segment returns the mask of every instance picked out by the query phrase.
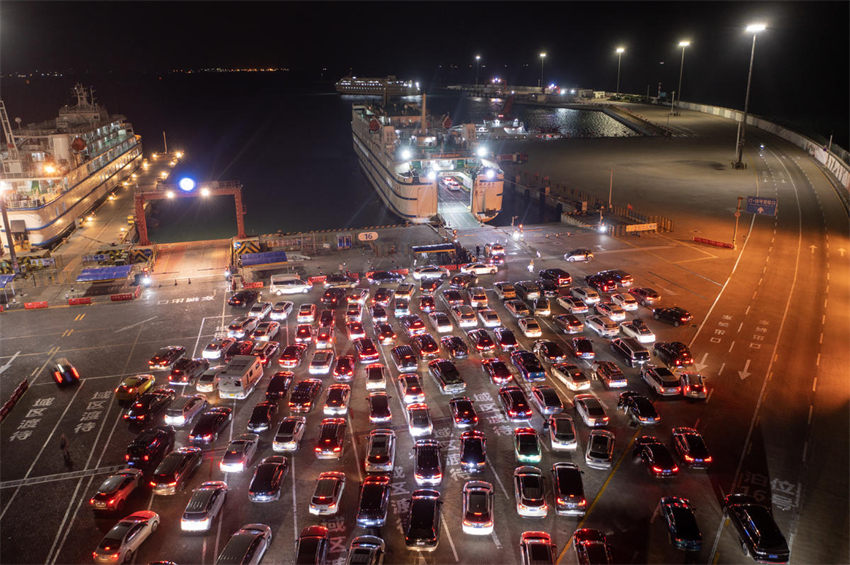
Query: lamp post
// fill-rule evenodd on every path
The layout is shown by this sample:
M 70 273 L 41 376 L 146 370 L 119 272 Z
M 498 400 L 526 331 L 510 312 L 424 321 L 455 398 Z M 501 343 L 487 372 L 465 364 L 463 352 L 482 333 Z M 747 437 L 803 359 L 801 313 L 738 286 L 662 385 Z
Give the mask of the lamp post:
M 678 46 L 682 47 L 682 57 L 680 67 L 680 72 L 678 94 L 678 99 L 680 103 L 681 97 L 683 69 L 685 50 L 686 47 L 690 45 L 690 41 L 680 41 Z M 675 111 L 675 115 L 679 115 L 675 108 L 671 108 L 671 111 Z
M 478 85 L 479 77 L 479 68 L 481 56 L 480 55 L 476 55 L 475 57 L 476 61 L 476 80 L 475 84 L 477 88 Z
M 544 53 L 540 53 L 541 65 L 541 75 L 540 80 L 541 92 L 545 92 L 544 82 L 543 79 L 544 63 L 546 55 L 545 51 Z
M 621 60 L 622 54 L 625 50 L 624 48 L 620 47 L 615 50 L 618 55 L 618 64 L 617 83 L 616 94 L 619 98 L 619 90 L 620 74 Z
M 743 147 L 745 143 L 745 135 L 746 123 L 748 112 L 748 106 L 754 57 L 754 53 L 756 42 L 757 33 L 766 29 L 766 24 L 752 24 L 746 27 L 746 32 L 753 34 L 753 39 L 747 85 L 743 120 L 739 123 L 737 144 L 736 145 L 736 159 L 734 165 L 736 169 L 742 168 L 742 157 Z

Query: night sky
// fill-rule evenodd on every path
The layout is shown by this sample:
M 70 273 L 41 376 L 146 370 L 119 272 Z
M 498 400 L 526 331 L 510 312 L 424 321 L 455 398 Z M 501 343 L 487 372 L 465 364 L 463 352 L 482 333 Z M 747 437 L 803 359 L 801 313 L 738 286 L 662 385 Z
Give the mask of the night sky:
M 396 74 L 401 78 L 419 80 L 425 89 L 475 80 L 475 54 L 481 54 L 480 81 L 499 76 L 514 84 L 536 84 L 540 76 L 540 52 L 546 51 L 544 74 L 546 83 L 613 91 L 617 83 L 617 46 L 624 46 L 620 91 L 656 94 L 677 89 L 681 52 L 677 41 L 689 38 L 684 70 L 684 100 L 742 109 L 752 37 L 743 30 L 748 23 L 763 21 L 769 28 L 758 36 L 750 111 L 768 117 L 802 118 L 809 114 L 825 136 L 834 128 L 846 139 L 850 66 L 850 2 L 396 2 L 392 3 L 280 2 L 2 2 L 0 6 L 0 73 L 49 70 L 166 72 L 170 69 L 216 67 L 285 67 L 307 80 L 332 82 L 352 70 L 359 76 Z

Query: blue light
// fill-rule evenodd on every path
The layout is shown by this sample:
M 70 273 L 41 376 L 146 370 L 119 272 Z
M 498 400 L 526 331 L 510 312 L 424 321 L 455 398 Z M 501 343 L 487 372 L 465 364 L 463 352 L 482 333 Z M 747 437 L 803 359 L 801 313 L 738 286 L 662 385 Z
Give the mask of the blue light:
M 178 185 L 180 189 L 186 192 L 190 192 L 196 188 L 196 183 L 192 178 L 185 177 L 179 181 Z

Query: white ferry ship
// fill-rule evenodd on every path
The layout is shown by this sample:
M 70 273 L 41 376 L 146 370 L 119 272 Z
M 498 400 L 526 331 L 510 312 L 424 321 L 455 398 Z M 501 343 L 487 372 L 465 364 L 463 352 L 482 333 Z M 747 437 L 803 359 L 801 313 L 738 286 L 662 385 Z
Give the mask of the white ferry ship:
M 22 128 L 18 118 L 18 129 L 12 130 L 4 102 L 0 99 L 0 117 L 6 141 L 0 149 L 0 197 L 4 198 L 8 214 L 8 225 L 3 225 L 2 245 L 8 248 L 5 230 L 10 229 L 16 246 L 25 251 L 32 247 L 47 247 L 55 243 L 75 226 L 76 219 L 82 217 L 136 170 L 142 161 L 141 137 L 133 133 L 132 124 L 126 122 L 124 116 L 108 114 L 105 108 L 95 102 L 92 90 L 77 84 L 72 91 L 76 99 L 76 105 L 60 108 L 58 117 L 45 122 L 30 124 Z
M 395 75 L 390 75 L 385 78 L 359 78 L 350 76 L 340 79 L 335 85 L 337 92 L 345 94 L 364 95 L 376 95 L 396 97 L 399 96 L 414 96 L 419 94 L 419 84 L 411 81 L 404 81 L 398 80 Z
M 475 124 L 465 124 L 452 129 L 450 117 L 445 117 L 438 123 L 433 122 L 425 110 L 426 96 L 422 95 L 422 106 L 412 103 L 402 103 L 391 105 L 354 104 L 352 114 L 352 127 L 354 147 L 362 169 L 384 203 L 394 214 L 411 223 L 426 223 L 438 215 L 439 185 L 447 186 L 449 178 L 470 194 L 468 208 L 473 217 L 482 222 L 490 221 L 501 212 L 504 175 L 496 160 L 477 143 Z

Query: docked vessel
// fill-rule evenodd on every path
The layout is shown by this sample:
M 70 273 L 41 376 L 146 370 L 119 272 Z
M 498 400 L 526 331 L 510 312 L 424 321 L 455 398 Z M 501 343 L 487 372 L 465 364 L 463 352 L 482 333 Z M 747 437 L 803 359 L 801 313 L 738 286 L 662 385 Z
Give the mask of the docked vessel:
M 0 174 L 0 188 L 8 213 L 8 225 L 3 225 L 3 245 L 8 247 L 5 229 L 11 230 L 15 246 L 25 251 L 32 247 L 47 247 L 56 242 L 75 226 L 76 220 L 86 214 L 138 168 L 142 160 L 141 139 L 122 115 L 110 115 L 104 107 L 94 101 L 93 91 L 78 84 L 72 90 L 77 104 L 60 108 L 58 117 L 44 122 L 31 124 L 13 131 L 4 103 L 0 100 L 0 113 L 5 139 L 0 155 L 2 170 Z
M 352 128 L 354 147 L 362 169 L 385 205 L 400 218 L 413 223 L 425 223 L 437 217 L 440 191 L 438 187 L 456 183 L 458 188 L 469 194 L 468 210 L 475 219 L 482 222 L 490 221 L 500 213 L 502 205 L 504 174 L 497 162 L 477 141 L 475 124 L 465 124 L 453 128 L 449 116 L 435 122 L 426 112 L 426 96 L 422 95 L 422 106 L 412 103 L 386 104 L 354 104 L 352 112 Z
M 340 79 L 335 85 L 336 91 L 344 94 L 367 95 L 376 95 L 396 97 L 399 96 L 414 96 L 419 94 L 419 84 L 411 81 L 404 81 L 398 80 L 395 75 L 390 75 L 385 78 L 359 78 L 350 76 Z

